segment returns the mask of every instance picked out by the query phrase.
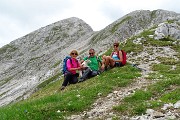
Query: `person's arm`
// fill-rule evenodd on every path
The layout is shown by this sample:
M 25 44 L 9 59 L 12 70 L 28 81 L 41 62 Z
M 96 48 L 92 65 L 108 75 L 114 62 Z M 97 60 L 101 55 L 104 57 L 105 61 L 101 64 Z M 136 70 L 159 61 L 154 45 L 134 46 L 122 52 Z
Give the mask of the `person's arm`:
M 97 55 L 97 60 L 100 65 L 101 67 L 102 65 L 102 61 L 101 57 L 98 57 Z
M 85 61 L 83 60 L 81 60 L 80 63 L 81 64 Z
M 81 69 L 82 71 L 83 67 L 82 64 L 80 63 L 82 62 L 78 62 L 78 67 L 82 68 Z

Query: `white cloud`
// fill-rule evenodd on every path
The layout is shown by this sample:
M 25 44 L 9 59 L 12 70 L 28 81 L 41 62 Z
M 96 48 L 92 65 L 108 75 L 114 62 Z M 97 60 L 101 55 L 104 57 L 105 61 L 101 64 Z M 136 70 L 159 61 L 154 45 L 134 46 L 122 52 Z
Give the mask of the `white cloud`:
M 83 20 L 92 27 L 95 31 L 102 29 L 124 15 L 135 10 L 139 10 L 143 9 L 146 10 L 150 10 L 163 9 L 173 11 L 180 13 L 180 9 L 178 5 L 180 4 L 180 0 L 174 0 L 172 3 L 172 0 L 1 0 L 0 3 L 0 46 L 7 44 L 11 41 L 23 36 L 39 28 L 58 21 L 64 19 L 71 17 L 77 17 Z

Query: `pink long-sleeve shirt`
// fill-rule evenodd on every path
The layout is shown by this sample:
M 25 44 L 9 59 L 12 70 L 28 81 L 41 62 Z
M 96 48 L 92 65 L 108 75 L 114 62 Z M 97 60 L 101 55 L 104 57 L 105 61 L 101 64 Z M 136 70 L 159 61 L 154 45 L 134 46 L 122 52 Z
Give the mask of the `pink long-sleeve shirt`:
M 73 58 L 71 58 L 72 62 L 72 64 L 69 58 L 67 61 L 67 67 L 68 71 L 69 71 L 73 74 L 76 74 L 76 70 L 70 70 L 72 68 L 76 68 L 80 67 L 80 64 L 77 59 Z

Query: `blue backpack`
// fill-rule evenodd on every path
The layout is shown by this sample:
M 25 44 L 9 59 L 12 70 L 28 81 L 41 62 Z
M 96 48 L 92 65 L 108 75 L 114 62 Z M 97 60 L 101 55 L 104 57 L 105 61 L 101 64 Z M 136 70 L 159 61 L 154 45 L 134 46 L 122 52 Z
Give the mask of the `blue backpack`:
M 73 66 L 71 56 L 66 56 L 63 61 L 62 73 L 64 74 L 68 71 L 67 68 L 67 60 L 70 59 L 70 62 Z M 77 63 L 78 65 L 78 60 Z
M 71 56 L 66 56 L 63 61 L 62 73 L 65 74 L 66 71 L 68 71 L 67 68 L 67 61 L 69 58 L 72 64 Z

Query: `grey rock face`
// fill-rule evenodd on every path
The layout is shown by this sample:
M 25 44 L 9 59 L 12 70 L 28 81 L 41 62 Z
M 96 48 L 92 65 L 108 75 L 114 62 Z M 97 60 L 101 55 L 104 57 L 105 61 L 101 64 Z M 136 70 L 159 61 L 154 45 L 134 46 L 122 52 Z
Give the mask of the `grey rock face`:
M 0 106 L 8 104 L 12 102 L 27 98 L 35 89 L 39 84 L 46 80 L 50 77 L 55 75 L 60 72 L 60 65 L 63 59 L 72 49 L 76 49 L 80 53 L 80 57 L 87 55 L 88 49 L 91 48 L 95 48 L 96 53 L 100 54 L 110 48 L 112 44 L 115 40 L 120 41 L 124 41 L 128 38 L 148 28 L 168 20 L 168 17 L 175 18 L 179 21 L 178 14 L 173 12 L 161 10 L 152 11 L 144 10 L 139 11 L 135 11 L 128 14 L 109 25 L 100 31 L 94 32 L 90 26 L 80 19 L 76 18 L 71 18 L 65 19 L 41 28 L 12 42 L 4 47 L 0 48 Z
M 0 105 L 4 105 L 16 100 L 21 97 L 22 100 L 27 97 L 32 90 L 39 84 L 45 80 L 49 77 L 55 75 L 59 70 L 59 63 L 61 62 L 65 55 L 69 54 L 70 50 L 75 49 L 80 49 L 77 51 L 81 52 L 83 50 L 82 46 L 87 44 L 88 39 L 86 39 L 94 33 L 91 27 L 81 20 L 77 18 L 70 18 L 52 24 L 45 27 L 39 29 L 23 37 L 18 39 L 3 47 L 0 51 L 0 90 Z M 78 44 L 81 42 L 81 45 Z
M 156 35 L 155 39 L 161 39 L 169 37 L 171 37 L 175 39 L 180 40 L 180 25 L 179 25 L 176 23 L 161 23 L 161 25 L 160 23 L 156 29 L 155 34 Z

